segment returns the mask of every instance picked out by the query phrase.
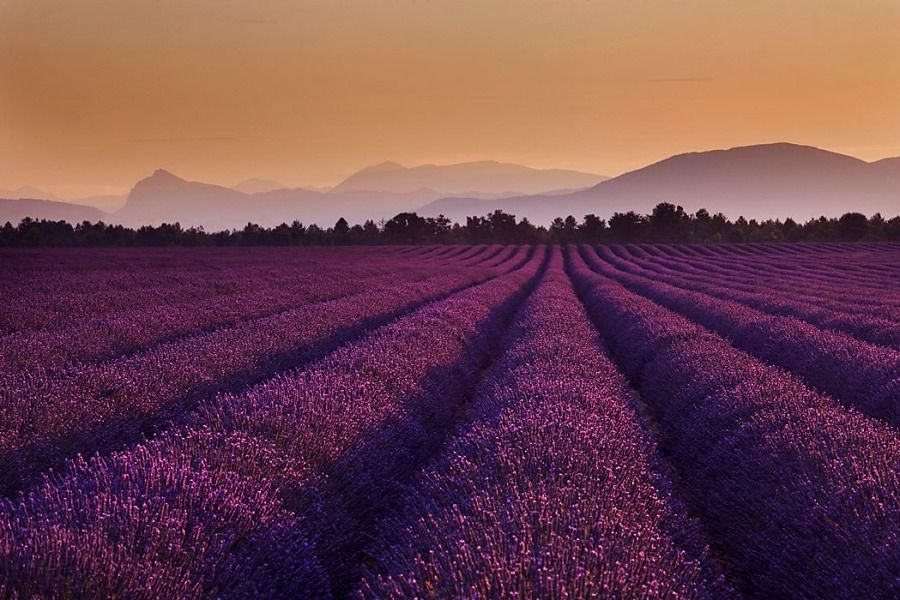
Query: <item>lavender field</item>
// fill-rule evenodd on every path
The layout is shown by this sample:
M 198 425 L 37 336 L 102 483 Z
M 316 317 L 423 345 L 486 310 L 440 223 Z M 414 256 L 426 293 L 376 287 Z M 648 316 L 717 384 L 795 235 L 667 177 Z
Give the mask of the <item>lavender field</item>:
M 0 250 L 0 597 L 15 598 L 900 598 L 900 243 L 754 244 L 721 245 L 477 246 Z

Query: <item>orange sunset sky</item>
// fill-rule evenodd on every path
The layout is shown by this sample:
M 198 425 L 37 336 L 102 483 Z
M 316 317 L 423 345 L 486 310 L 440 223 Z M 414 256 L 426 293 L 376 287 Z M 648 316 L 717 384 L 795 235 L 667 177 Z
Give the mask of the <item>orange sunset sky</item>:
M 362 166 L 393 159 L 407 165 L 491 158 L 542 167 L 563 167 L 614 175 L 679 152 L 782 140 L 819 146 L 869 159 L 900 154 L 900 0 L 801 0 L 787 1 L 669 0 L 245 0 L 0 0 L 0 189 L 30 184 L 67 196 L 122 192 L 159 166 L 185 177 L 229 185 L 249 177 L 272 178 L 289 185 L 330 185 Z

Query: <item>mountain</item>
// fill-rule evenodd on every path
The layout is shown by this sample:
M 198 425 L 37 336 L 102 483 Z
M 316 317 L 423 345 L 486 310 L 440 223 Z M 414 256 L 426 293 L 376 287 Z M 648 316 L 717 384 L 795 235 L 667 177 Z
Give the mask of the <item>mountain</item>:
M 377 222 L 383 219 L 389 219 L 398 213 L 414 210 L 421 205 L 435 200 L 442 195 L 430 190 L 420 190 L 408 193 L 394 193 L 362 190 L 337 192 L 333 191 L 323 192 L 298 188 L 297 189 L 277 190 L 262 194 L 256 194 L 251 197 L 262 205 L 275 202 L 282 208 L 281 212 L 273 213 L 271 218 L 278 223 L 287 222 L 297 219 L 308 225 L 314 223 L 322 227 L 332 227 L 338 219 L 343 217 L 351 224 L 361 223 L 370 219 Z
M 108 216 L 103 212 L 93 207 L 76 204 L 39 199 L 0 199 L 0 225 L 9 222 L 16 226 L 24 217 L 30 217 L 34 219 L 63 220 L 73 224 L 87 220 L 93 222 L 103 220 Z
M 23 186 L 14 190 L 10 189 L 0 189 L 0 198 L 9 199 L 49 200 L 52 201 L 62 201 L 64 200 L 48 192 L 32 186 Z
M 247 195 L 226 187 L 184 180 L 163 169 L 157 169 L 152 175 L 136 183 L 128 195 L 125 205 L 114 216 L 116 220 L 126 226 L 135 227 L 147 224 L 156 225 L 165 222 L 179 222 L 185 226 L 209 225 L 217 228 L 226 221 L 231 225 L 231 219 L 226 215 L 247 213 L 250 207 L 247 201 Z
M 327 192 L 293 187 L 251 192 L 187 180 L 161 169 L 135 184 L 122 208 L 110 216 L 88 206 L 31 200 L 24 204 L 2 203 L 14 222 L 25 215 L 74 221 L 104 219 L 133 227 L 177 221 L 184 226 L 202 226 L 209 231 L 240 228 L 250 221 L 267 227 L 296 220 L 329 228 L 342 216 L 352 223 L 390 218 L 399 212 L 416 211 L 425 216 L 445 215 L 461 223 L 470 215 L 484 215 L 498 208 L 538 224 L 548 224 L 555 217 L 593 213 L 606 219 L 614 212 L 635 211 L 647 213 L 659 202 L 677 203 L 692 212 L 702 208 L 732 217 L 806 219 L 822 215 L 835 216 L 851 211 L 892 216 L 900 213 L 900 158 L 890 158 L 870 163 L 848 156 L 808 146 L 779 143 L 677 155 L 648 166 L 576 191 L 559 190 L 600 176 L 564 171 L 543 171 L 504 163 L 486 162 L 406 168 L 395 163 L 384 163 L 362 170 Z M 528 195 L 503 193 L 512 186 L 539 185 L 544 186 L 539 194 Z M 253 182 L 259 190 L 277 182 Z M 455 192 L 478 186 L 475 193 Z M 116 197 L 103 200 L 115 206 Z
M 895 177 L 900 176 L 900 157 L 892 157 L 879 160 L 871 163 L 872 167 L 878 172 L 884 176 L 891 177 Z
M 32 186 L 23 186 L 14 190 L 0 189 L 0 199 L 14 199 L 43 200 L 97 208 L 104 213 L 112 213 L 123 206 L 126 199 L 124 195 L 117 195 L 109 194 L 77 198 L 61 197 Z
M 567 194 L 521 196 L 486 202 L 465 198 L 446 198 L 422 207 L 419 212 L 424 215 L 444 214 L 454 220 L 464 222 L 465 216 L 500 209 L 539 224 L 547 224 L 556 216 L 574 215 L 579 218 L 591 212 L 607 219 L 614 212 L 634 211 L 648 213 L 659 201 L 682 205 L 689 213 L 703 207 L 712 213 L 721 212 L 732 218 L 742 215 L 749 219 L 783 218 L 806 219 L 821 216 L 838 216 L 851 210 L 869 214 L 880 212 L 886 216 L 900 214 L 900 159 L 888 159 L 869 163 L 856 158 L 812 147 L 786 143 L 776 143 L 678 155 L 600 183 L 591 188 Z
M 239 183 L 232 187 L 233 189 L 244 193 L 250 194 L 268 192 L 281 189 L 288 187 L 276 181 L 257 178 L 250 178 Z
M 112 213 L 123 207 L 127 199 L 127 195 L 118 195 L 111 194 L 107 195 L 102 195 L 78 198 L 71 202 L 97 208 L 106 213 Z
M 178 222 L 185 226 L 203 226 L 207 231 L 240 228 L 251 222 L 265 226 L 272 226 L 299 220 L 307 225 L 315 223 L 323 227 L 332 226 L 342 216 L 352 223 L 360 223 L 368 219 L 378 220 L 387 219 L 400 212 L 413 210 L 442 196 L 433 190 L 420 190 L 408 193 L 365 191 L 323 192 L 299 188 L 287 188 L 255 193 L 246 193 L 221 186 L 185 180 L 167 171 L 159 169 L 133 187 L 123 208 L 114 214 L 114 221 L 133 228 L 146 224 L 157 225 L 164 222 Z
M 295 221 L 329 227 L 343 216 L 351 223 L 388 219 L 400 212 L 409 211 L 448 195 L 456 187 L 479 199 L 493 199 L 510 195 L 508 185 L 517 185 L 519 190 L 537 189 L 548 194 L 561 193 L 556 187 L 587 185 L 603 178 L 569 171 L 544 171 L 500 163 L 484 162 L 438 167 L 430 166 L 408 169 L 394 163 L 386 163 L 361 171 L 338 186 L 326 191 L 302 188 L 282 188 L 276 181 L 248 180 L 233 188 L 185 180 L 161 168 L 133 186 L 123 207 L 113 215 L 115 221 L 131 227 L 147 224 L 157 225 L 164 222 L 178 222 L 185 226 L 202 226 L 209 231 L 240 228 L 251 222 L 265 226 Z M 390 173 L 406 173 L 395 179 L 383 178 Z M 433 189 L 423 183 L 437 183 L 445 189 Z M 372 188 L 358 187 L 370 184 Z
M 586 188 L 604 180 L 604 176 L 561 169 L 536 169 L 520 165 L 490 161 L 480 161 L 446 165 L 425 165 L 408 168 L 393 162 L 387 162 L 364 169 L 352 175 L 333 188 L 332 192 L 357 191 L 362 190 L 401 193 L 410 193 L 425 189 L 435 191 L 443 195 L 505 195 L 546 193 L 553 190 Z

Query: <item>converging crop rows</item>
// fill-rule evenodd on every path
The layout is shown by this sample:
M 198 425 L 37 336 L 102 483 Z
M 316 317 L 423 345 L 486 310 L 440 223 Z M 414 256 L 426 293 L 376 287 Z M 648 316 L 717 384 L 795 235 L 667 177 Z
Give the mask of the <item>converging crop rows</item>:
M 625 245 L 611 246 L 470 246 L 216 249 L 8 250 L 0 257 L 0 597 L 257 598 L 509 598 L 621 597 L 650 598 L 892 598 L 900 591 L 900 244 Z

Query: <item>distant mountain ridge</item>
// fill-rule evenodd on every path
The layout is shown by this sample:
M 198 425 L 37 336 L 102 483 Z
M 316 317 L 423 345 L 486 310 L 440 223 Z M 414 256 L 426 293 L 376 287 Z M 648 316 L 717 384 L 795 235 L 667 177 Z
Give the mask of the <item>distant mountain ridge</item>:
M 203 226 L 208 230 L 240 228 L 251 222 L 267 227 L 296 220 L 329 227 L 342 217 L 355 224 L 370 219 L 377 221 L 390 218 L 400 212 L 411 211 L 449 194 L 456 184 L 480 199 L 504 197 L 523 190 L 536 189 L 548 194 L 560 193 L 558 185 L 576 186 L 580 183 L 602 180 L 601 176 L 556 170 L 539 170 L 512 164 L 485 161 L 477 163 L 406 168 L 394 163 L 383 163 L 359 171 L 331 190 L 321 191 L 302 188 L 277 188 L 277 182 L 247 180 L 244 190 L 260 189 L 255 192 L 185 180 L 161 168 L 134 186 L 124 207 L 110 218 L 131 227 L 177 221 L 186 226 Z M 385 174 L 400 175 L 398 179 L 384 178 Z M 364 184 L 372 184 L 372 188 L 359 188 Z
M 64 200 L 50 193 L 33 186 L 22 186 L 15 189 L 0 189 L 0 198 L 7 199 L 49 200 L 50 201 L 64 201 Z
M 186 226 L 200 226 L 224 228 L 225 223 L 231 224 L 231 217 L 227 215 L 248 213 L 247 194 L 222 186 L 185 180 L 164 169 L 158 169 L 149 176 L 137 182 L 129 193 L 125 205 L 113 215 L 114 220 L 128 226 L 135 227 L 146 224 L 157 225 L 163 222 L 180 222 Z
M 851 211 L 874 214 L 894 215 L 900 213 L 900 157 L 871 162 L 813 147 L 786 143 L 775 143 L 711 151 L 680 154 L 602 182 L 590 188 L 568 194 L 519 196 L 486 202 L 471 198 L 444 198 L 423 207 L 420 212 L 425 215 L 443 214 L 454 220 L 463 220 L 466 215 L 482 214 L 499 209 L 527 218 L 538 224 L 548 224 L 554 217 L 572 215 L 579 219 L 590 212 L 606 219 L 615 212 L 634 211 L 647 214 L 659 201 L 681 205 L 690 212 L 704 207 L 712 213 L 723 212 L 729 217 L 806 219 L 821 216 L 836 216 Z
M 276 181 L 272 180 L 257 178 L 251 178 L 240 182 L 232 187 L 234 190 L 249 194 L 265 192 L 281 189 L 288 187 Z
M 409 195 L 368 192 L 325 193 L 301 188 L 285 188 L 253 193 L 246 193 L 222 186 L 186 180 L 160 168 L 133 187 L 123 208 L 111 216 L 114 221 L 133 227 L 145 224 L 157 225 L 164 222 L 178 222 L 185 226 L 201 226 L 210 231 L 243 227 L 249 222 L 268 227 L 297 220 L 307 225 L 314 223 L 323 226 L 331 226 L 342 216 L 352 222 L 374 219 L 388 218 L 397 212 L 409 210 L 438 198 L 439 194 L 432 192 Z
M 88 221 L 93 222 L 103 220 L 108 216 L 104 212 L 96 208 L 83 205 L 40 199 L 24 199 L 0 199 L 0 226 L 6 223 L 18 224 L 21 220 L 27 217 L 38 220 L 44 219 L 51 220 L 64 220 L 72 224 Z
M 33 200 L 49 201 L 57 203 L 95 208 L 105 213 L 112 212 L 122 207 L 125 202 L 125 197 L 121 195 L 108 194 L 75 198 L 63 198 L 51 193 L 32 186 L 23 186 L 16 189 L 0 189 L 0 199 L 7 200 Z
M 520 165 L 495 161 L 478 161 L 446 165 L 422 165 L 414 167 L 405 167 L 395 162 L 386 162 L 360 170 L 337 185 L 333 190 L 337 192 L 353 190 L 379 191 L 401 193 L 409 193 L 424 189 L 429 189 L 448 195 L 473 193 L 506 195 L 544 193 L 552 190 L 585 188 L 606 180 L 605 176 L 562 169 L 536 169 Z
M 568 171 L 543 170 L 489 161 L 440 166 L 429 165 L 408 168 L 390 161 L 361 170 L 328 191 L 299 188 L 274 188 L 279 183 L 263 180 L 250 181 L 245 189 L 259 189 L 252 192 L 183 179 L 162 168 L 135 184 L 121 209 L 108 214 L 89 206 L 37 199 L 0 201 L 0 222 L 18 222 L 23 216 L 70 221 L 103 220 L 132 227 L 178 222 L 185 226 L 202 226 L 209 231 L 244 227 L 249 221 L 267 227 L 295 220 L 328 228 L 343 216 L 350 224 L 388 219 L 400 212 L 415 211 L 424 216 L 443 214 L 457 222 L 498 209 L 546 226 L 554 217 L 596 215 L 606 219 L 615 212 L 634 211 L 647 214 L 659 201 L 680 204 L 690 213 L 702 208 L 732 217 L 805 219 L 821 216 L 837 216 L 850 211 L 889 216 L 900 214 L 900 156 L 871 162 L 809 146 L 777 143 L 677 155 L 633 171 L 571 192 L 582 176 L 602 180 L 601 176 Z M 514 174 L 519 186 L 546 185 L 537 194 L 508 193 Z M 453 192 L 454 187 L 465 189 L 472 185 L 482 186 L 474 192 Z M 354 189 L 365 184 L 386 189 Z M 108 197 L 109 206 L 116 207 L 117 197 Z

